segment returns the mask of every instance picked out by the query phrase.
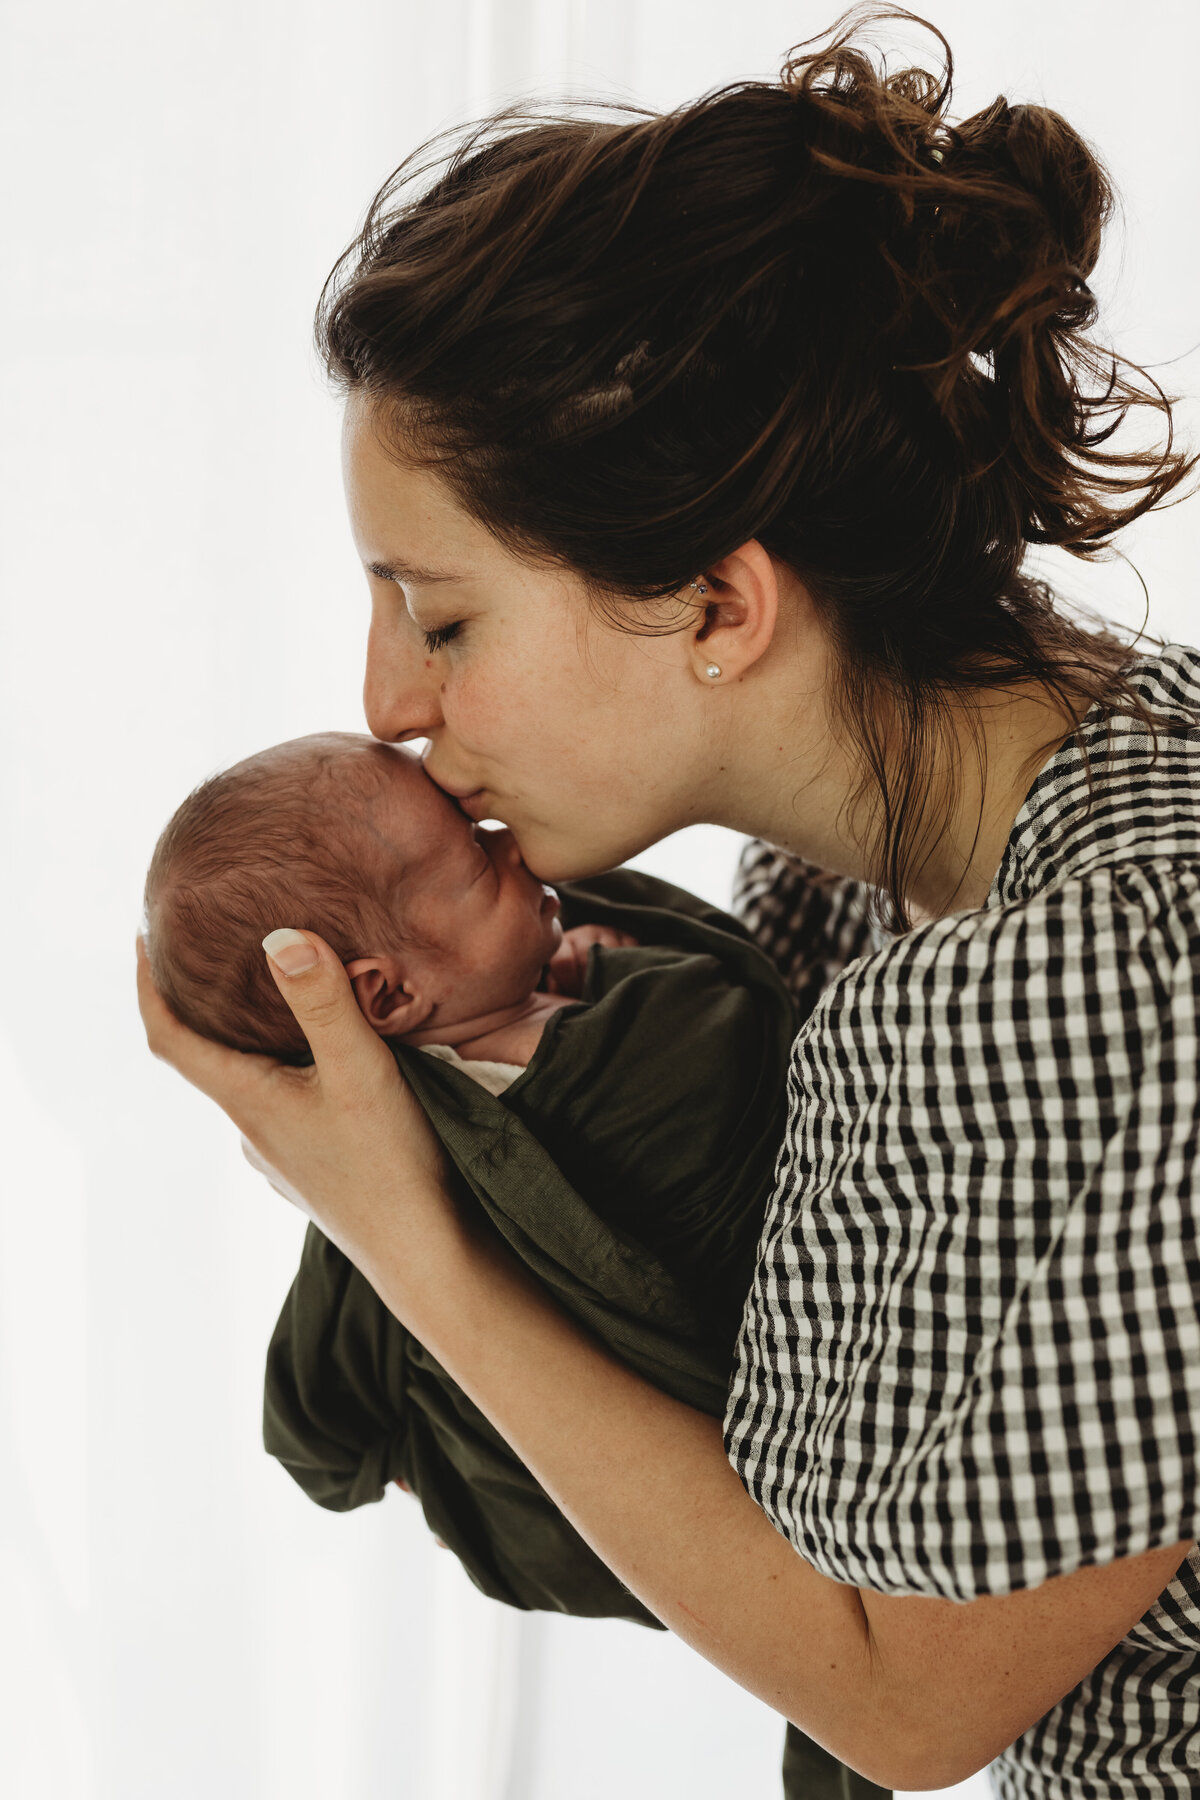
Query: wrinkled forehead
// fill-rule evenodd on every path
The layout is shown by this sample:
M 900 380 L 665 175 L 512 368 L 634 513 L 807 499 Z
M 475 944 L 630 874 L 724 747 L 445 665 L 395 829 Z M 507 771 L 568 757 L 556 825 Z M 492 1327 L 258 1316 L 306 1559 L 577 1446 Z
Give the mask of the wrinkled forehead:
M 427 781 L 419 755 L 410 746 L 384 743 L 364 734 L 351 737 L 348 733 L 342 740 L 348 752 L 341 760 L 342 767 L 352 778 L 357 777 L 368 787 L 394 788 L 403 791 L 413 788 L 416 783 Z
M 339 773 L 355 796 L 354 810 L 366 832 L 384 849 L 410 867 L 428 864 L 470 832 L 470 824 L 448 795 L 430 779 L 418 754 L 406 746 L 389 745 L 365 738 L 340 765 Z
M 385 744 L 365 734 L 327 731 L 277 745 L 253 760 L 266 779 L 274 810 L 300 815 L 310 831 L 315 831 L 332 854 L 345 859 L 347 868 L 389 883 L 405 882 L 429 873 L 460 852 L 463 839 L 470 836 L 473 828 L 449 796 L 428 777 L 419 754 L 409 746 Z

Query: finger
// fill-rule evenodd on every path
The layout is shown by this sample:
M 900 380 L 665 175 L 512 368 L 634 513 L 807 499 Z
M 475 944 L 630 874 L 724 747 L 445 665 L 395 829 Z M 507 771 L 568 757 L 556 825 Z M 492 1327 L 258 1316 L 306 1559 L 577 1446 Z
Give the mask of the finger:
M 233 1116 L 241 1098 L 266 1079 L 275 1065 L 272 1059 L 243 1053 L 215 1043 L 190 1030 L 174 1016 L 154 984 L 143 938 L 139 933 L 136 944 L 138 1002 L 150 1052 L 176 1069 L 186 1080 L 213 1099 Z
M 386 1070 L 392 1081 L 395 1077 L 395 1065 L 381 1038 L 370 1027 L 360 1009 L 344 967 L 329 946 L 315 934 L 282 927 L 268 934 L 262 943 L 274 981 L 308 1041 L 322 1085 L 348 1092 L 360 1092 L 365 1074 L 377 1076 Z

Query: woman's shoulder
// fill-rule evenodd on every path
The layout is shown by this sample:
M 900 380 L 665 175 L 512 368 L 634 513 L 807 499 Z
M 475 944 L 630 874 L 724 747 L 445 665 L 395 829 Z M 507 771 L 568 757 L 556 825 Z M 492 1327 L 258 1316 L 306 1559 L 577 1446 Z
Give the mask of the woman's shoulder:
M 822 1052 L 870 1066 L 907 1048 L 926 1061 L 940 1049 L 967 1052 L 976 1045 L 992 1063 L 1004 1046 L 1047 1035 L 1105 1048 L 1096 1038 L 1096 1026 L 1107 1017 L 1151 1034 L 1156 1006 L 1166 1006 L 1172 994 L 1200 991 L 1200 845 L 1195 852 L 1135 855 L 1089 864 L 1022 898 L 946 916 L 906 933 L 843 968 L 823 991 L 793 1045 L 793 1060 L 818 1061 Z M 1196 1016 L 1179 1021 L 1196 1036 Z
M 834 1015 L 893 980 L 911 983 L 915 972 L 936 993 L 988 958 L 998 958 L 1043 920 L 1055 919 L 1054 929 L 1065 929 L 1073 912 L 1098 909 L 1080 928 L 1101 929 L 1109 890 L 1115 911 L 1111 927 L 1118 932 L 1119 894 L 1124 881 L 1132 913 L 1138 909 L 1136 868 L 1145 871 L 1141 903 L 1153 911 L 1171 908 L 1174 883 L 1186 912 L 1188 871 L 1200 856 L 1200 650 L 1170 643 L 1129 666 L 1131 687 L 1164 728 L 1153 737 L 1136 714 L 1096 706 L 1036 775 L 1013 824 L 1001 863 L 982 909 L 959 912 L 901 934 L 887 896 L 865 882 L 831 875 L 758 840 L 745 845 L 735 883 L 733 910 L 779 969 L 797 1001 L 800 1017 Z M 1124 878 L 1101 871 L 1125 868 Z
M 744 1481 L 801 1552 L 838 1580 L 967 1600 L 1200 1532 L 1200 1514 L 1183 1442 L 1200 1412 L 1200 1292 L 1197 1047 L 1200 1006 L 1200 860 L 1163 856 L 1092 865 L 1019 901 L 934 921 L 843 972 L 822 997 L 792 1049 L 788 1126 L 731 1393 L 727 1445 Z M 1051 1494 L 1046 1485 L 1062 1454 L 1064 1406 L 1096 1428 Z M 1136 1410 L 1141 1434 L 1114 1469 L 1111 1432 Z M 1118 1514 L 1110 1503 L 1114 1480 L 1138 1499 Z M 945 1533 L 901 1522 L 957 1520 Z
M 1155 726 L 1123 703 L 1096 704 L 1037 774 L 1016 817 L 986 905 L 1003 906 L 1026 899 L 1089 868 L 1125 862 L 1200 856 L 1200 651 L 1174 644 L 1132 663 L 1126 671 L 1129 684 Z
M 1037 774 L 1016 817 L 997 873 L 982 907 L 955 913 L 868 946 L 831 979 L 814 1014 L 814 1026 L 831 1025 L 865 1005 L 880 1005 L 902 988 L 905 1004 L 933 1013 L 972 988 L 986 1005 L 1003 1013 L 1026 1004 L 1026 981 L 1070 968 L 1094 999 L 1117 994 L 1138 977 L 1126 959 L 1136 944 L 1142 962 L 1173 963 L 1197 958 L 1197 873 L 1200 868 L 1200 653 L 1184 645 L 1169 645 L 1132 666 L 1131 684 L 1162 725 L 1155 735 L 1136 714 L 1095 708 Z

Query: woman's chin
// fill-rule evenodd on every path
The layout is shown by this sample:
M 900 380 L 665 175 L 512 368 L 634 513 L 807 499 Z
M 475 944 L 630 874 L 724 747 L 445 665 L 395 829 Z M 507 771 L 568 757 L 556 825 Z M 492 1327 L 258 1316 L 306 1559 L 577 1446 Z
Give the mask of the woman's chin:
M 585 879 L 612 870 L 647 848 L 647 841 L 612 838 L 600 841 L 558 830 L 548 823 L 521 819 L 497 817 L 494 822 L 506 826 L 513 834 L 525 866 L 537 880 L 548 886 L 556 886 L 563 882 Z
M 549 886 L 556 886 L 564 882 L 584 879 L 607 872 L 627 859 L 627 855 L 618 850 L 606 855 L 602 847 L 594 849 L 587 845 L 573 844 L 568 845 L 540 838 L 534 833 L 529 833 L 529 844 L 516 832 L 523 860 L 538 880 Z

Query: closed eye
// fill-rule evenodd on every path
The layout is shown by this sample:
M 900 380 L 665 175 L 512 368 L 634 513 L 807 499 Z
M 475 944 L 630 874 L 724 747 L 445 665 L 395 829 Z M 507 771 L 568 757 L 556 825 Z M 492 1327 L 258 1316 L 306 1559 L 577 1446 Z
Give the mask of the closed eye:
M 431 653 L 441 649 L 451 642 L 458 636 L 461 629 L 461 622 L 454 622 L 441 627 L 425 630 L 423 634 L 427 651 Z

